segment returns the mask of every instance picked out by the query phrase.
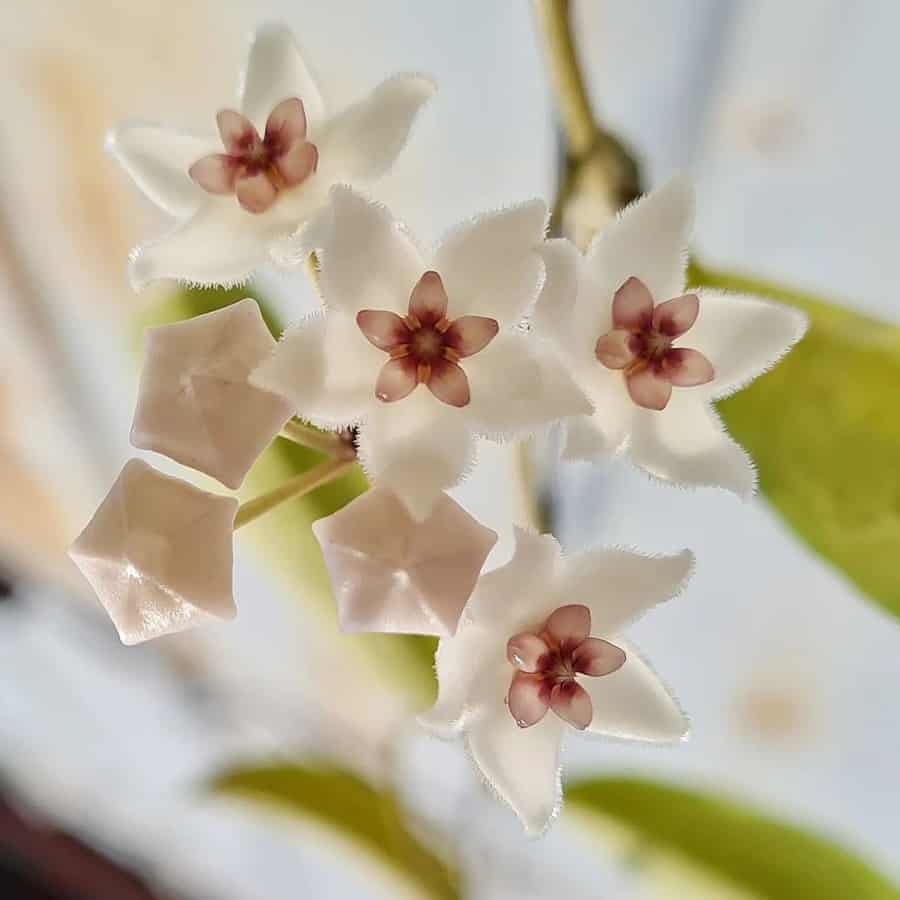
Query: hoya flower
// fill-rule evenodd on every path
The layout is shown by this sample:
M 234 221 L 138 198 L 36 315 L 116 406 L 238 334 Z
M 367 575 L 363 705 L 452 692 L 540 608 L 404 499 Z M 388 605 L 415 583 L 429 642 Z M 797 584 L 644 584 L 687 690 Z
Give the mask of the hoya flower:
M 548 276 L 535 313 L 535 327 L 550 337 L 579 385 L 594 403 L 595 414 L 568 421 L 564 454 L 574 460 L 626 450 L 634 463 L 656 477 L 685 484 L 721 486 L 743 496 L 754 493 L 756 475 L 747 453 L 728 436 L 711 403 L 740 389 L 776 363 L 804 334 L 807 320 L 798 310 L 765 300 L 707 290 L 685 291 L 685 273 L 688 243 L 693 219 L 693 193 L 689 184 L 677 178 L 626 209 L 616 221 L 598 234 L 583 257 L 568 241 L 548 241 L 544 253 Z
M 207 493 L 179 479 L 168 476 L 134 458 L 128 462 L 87 526 L 70 548 L 69 555 L 92 586 L 125 644 L 133 644 L 217 620 L 232 620 L 236 614 L 232 590 L 233 548 L 233 523 L 238 504 L 235 499 Z
M 669 557 L 649 557 L 618 549 L 602 549 L 563 559 L 556 538 L 516 531 L 517 547 L 510 563 L 481 577 L 454 636 L 441 639 L 435 660 L 440 689 L 436 705 L 420 719 L 424 726 L 443 738 L 462 733 L 475 764 L 496 793 L 512 807 L 530 833 L 542 833 L 557 812 L 561 801 L 560 752 L 565 732 L 570 729 L 617 738 L 656 742 L 676 741 L 687 735 L 688 721 L 660 679 L 623 636 L 621 631 L 651 607 L 680 593 L 690 576 L 694 556 L 688 551 Z
M 326 210 L 307 229 L 308 246 L 319 251 L 324 309 L 288 331 L 272 356 L 251 375 L 251 382 L 291 399 L 301 417 L 328 429 L 358 423 L 360 460 L 374 480 L 395 492 L 418 520 L 427 517 L 442 491 L 456 483 L 473 463 L 476 434 L 501 439 L 527 433 L 561 418 L 591 411 L 589 402 L 544 342 L 524 332 L 518 324 L 535 301 L 544 273 L 541 255 L 547 208 L 537 200 L 477 218 L 452 231 L 433 251 L 423 251 L 385 208 L 344 187 L 336 187 Z
M 402 503 L 389 491 L 375 487 L 335 513 L 314 523 L 313 529 L 323 551 L 338 608 L 338 617 L 342 630 L 447 635 L 454 633 L 463 609 L 475 585 L 486 558 L 497 540 L 497 533 L 481 525 L 452 499 L 443 494 L 424 523 L 413 520 Z
M 338 182 L 375 180 L 388 170 L 403 147 L 418 111 L 434 92 L 433 83 L 421 75 L 402 75 L 386 80 L 360 101 L 340 111 L 329 111 L 291 33 L 284 26 L 262 26 L 253 39 L 239 89 L 237 109 L 222 109 L 204 125 L 210 136 L 199 137 L 140 122 L 128 122 L 109 135 L 108 148 L 151 201 L 177 220 L 175 226 L 160 238 L 141 245 L 132 252 L 130 275 L 136 289 L 155 279 L 170 277 L 197 283 L 229 284 L 243 281 L 259 266 L 324 203 L 330 186 Z
M 131 437 L 135 447 L 153 450 L 218 479 L 229 488 L 239 488 L 252 464 L 293 414 L 289 402 L 274 394 L 254 387 L 248 383 L 249 372 L 272 352 L 275 342 L 263 320 L 257 301 L 248 298 L 216 311 L 176 323 L 148 329 L 145 335 L 145 359 Z

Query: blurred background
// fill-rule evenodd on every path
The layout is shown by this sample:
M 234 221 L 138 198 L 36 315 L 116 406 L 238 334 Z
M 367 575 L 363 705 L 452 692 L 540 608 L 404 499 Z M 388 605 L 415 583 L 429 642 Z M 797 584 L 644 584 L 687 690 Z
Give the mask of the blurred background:
M 201 131 L 233 97 L 249 31 L 276 18 L 292 25 L 331 105 L 341 107 L 396 70 L 428 71 L 440 85 L 395 170 L 374 192 L 426 239 L 478 211 L 558 190 L 561 142 L 539 17 L 532 3 L 250 0 L 34 0 L 0 10 L 3 121 L 0 148 L 0 896 L 5 900 L 287 900 L 294 897 L 593 898 L 896 898 L 900 867 L 900 571 L 895 571 L 900 545 L 900 312 L 895 275 L 900 197 L 897 38 L 900 6 L 888 0 L 576 0 L 570 6 L 579 57 L 597 121 L 629 147 L 648 189 L 682 170 L 697 183 L 696 281 L 789 292 L 814 318 L 801 352 L 721 411 L 759 463 L 763 495 L 749 504 L 713 491 L 688 492 L 651 483 L 623 463 L 550 467 L 533 478 L 566 550 L 614 541 L 656 553 L 692 547 L 699 566 L 690 592 L 637 625 L 634 635 L 694 720 L 691 743 L 673 748 L 647 748 L 577 739 L 565 747 L 570 801 L 546 839 L 531 842 L 473 772 L 462 748 L 417 734 L 413 717 L 434 692 L 427 645 L 414 639 L 339 636 L 307 524 L 322 508 L 298 504 L 241 532 L 236 544 L 237 622 L 125 649 L 65 553 L 131 452 L 127 442 L 140 364 L 141 328 L 213 301 L 167 284 L 133 295 L 125 279 L 128 248 L 167 225 L 102 151 L 106 129 L 129 116 Z M 532 505 L 516 450 L 490 445 L 457 498 L 503 536 L 488 565 L 507 559 L 513 522 L 527 520 Z M 315 301 L 302 276 L 266 273 L 251 286 L 287 323 Z M 612 210 L 587 197 L 567 211 L 571 233 L 594 229 Z

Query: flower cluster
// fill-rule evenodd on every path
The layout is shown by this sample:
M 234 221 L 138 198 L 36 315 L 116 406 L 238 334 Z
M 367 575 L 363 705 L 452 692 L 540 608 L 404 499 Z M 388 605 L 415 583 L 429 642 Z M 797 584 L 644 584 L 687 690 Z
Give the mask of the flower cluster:
M 191 137 L 146 124 L 126 124 L 110 137 L 110 149 L 146 195 L 178 221 L 172 231 L 132 252 L 131 276 L 136 287 L 163 277 L 220 285 L 241 281 L 268 259 L 286 265 L 315 257 L 322 306 L 274 341 L 254 300 L 150 331 L 131 441 L 236 488 L 277 434 L 329 451 L 332 460 L 244 506 L 131 460 L 70 552 L 128 644 L 236 614 L 231 581 L 233 529 L 280 501 L 316 487 L 360 463 L 375 486 L 341 510 L 315 524 L 344 630 L 438 634 L 439 698 L 421 724 L 440 735 L 462 733 L 482 774 L 532 832 L 542 832 L 560 807 L 559 752 L 565 727 L 638 740 L 671 741 L 685 736 L 688 724 L 674 699 L 621 633 L 642 612 L 682 591 L 694 563 L 690 552 L 657 558 L 609 548 L 566 559 L 554 537 L 518 531 L 514 558 L 503 567 L 481 574 L 496 537 L 445 494 L 473 469 L 478 439 L 508 442 L 561 423 L 567 460 L 623 453 L 652 476 L 687 485 L 716 485 L 746 497 L 756 487 L 751 461 L 725 432 L 711 405 L 773 365 L 803 335 L 805 319 L 792 309 L 753 298 L 685 290 L 685 264 L 692 219 L 692 189 L 679 178 L 628 208 L 582 254 L 566 239 L 547 240 L 548 210 L 539 200 L 483 214 L 453 229 L 433 247 L 421 246 L 388 209 L 357 190 L 389 169 L 434 86 L 420 74 L 392 77 L 352 107 L 330 114 L 289 31 L 266 26 L 252 42 L 236 108 L 217 112 L 218 137 Z

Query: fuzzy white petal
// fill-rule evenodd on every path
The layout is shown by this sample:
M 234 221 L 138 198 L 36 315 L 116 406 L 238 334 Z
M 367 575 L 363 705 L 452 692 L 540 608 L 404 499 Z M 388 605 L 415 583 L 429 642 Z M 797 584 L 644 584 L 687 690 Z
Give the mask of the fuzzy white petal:
M 506 658 L 506 644 L 511 635 L 526 628 L 542 624 L 552 609 L 553 587 L 561 560 L 561 546 L 551 534 L 541 535 L 515 527 L 516 546 L 513 557 L 507 564 L 481 576 L 475 590 L 464 611 L 456 635 L 441 639 L 436 656 L 439 693 L 437 704 L 421 719 L 424 726 L 444 737 L 464 727 L 470 715 L 479 716 L 494 703 L 498 695 L 505 697 L 513 672 Z
M 588 732 L 619 738 L 657 742 L 677 741 L 685 737 L 689 729 L 689 723 L 674 697 L 633 645 L 614 635 L 610 640 L 626 652 L 626 662 L 618 671 L 598 678 L 583 678 L 578 681 L 590 695 L 594 713 Z
M 552 588 L 561 559 L 560 545 L 552 534 L 539 535 L 524 529 L 514 527 L 516 545 L 513 557 L 507 564 L 482 575 L 464 613 L 474 623 L 495 629 L 504 636 L 504 641 L 517 632 L 541 625 L 553 609 L 553 595 Z M 503 648 L 501 655 L 506 656 Z
M 468 714 L 473 711 L 473 700 L 477 700 L 477 688 L 490 684 L 501 691 L 509 685 L 512 673 L 505 657 L 505 638 L 497 630 L 469 622 L 463 622 L 455 636 L 441 639 L 435 656 L 435 667 L 438 680 L 438 697 L 433 707 L 419 717 L 418 722 L 427 730 L 439 737 L 450 738 L 465 726 Z
M 498 691 L 493 703 L 482 710 L 479 716 L 471 721 L 466 731 L 468 748 L 474 761 L 490 786 L 515 812 L 529 834 L 538 835 L 544 831 L 558 811 L 561 801 L 560 768 L 560 754 L 564 724 L 557 715 L 549 714 L 536 724 L 523 729 L 516 724 L 506 705 L 504 693 Z
M 326 428 L 345 426 L 356 422 L 375 402 L 374 387 L 378 372 L 386 357 L 364 339 L 354 321 L 340 314 L 325 316 L 317 314 L 308 317 L 287 331 L 271 356 L 253 372 L 250 381 L 254 386 L 285 396 L 304 419 Z
M 207 154 L 222 151 L 219 138 L 188 135 L 154 124 L 138 122 L 126 122 L 109 133 L 106 143 L 107 150 L 121 165 L 147 197 L 159 207 L 173 216 L 181 217 L 193 214 L 209 195 L 189 177 L 188 168 Z
M 581 287 L 577 304 L 575 327 L 594 341 L 610 329 L 612 299 L 615 292 L 629 277 L 635 276 L 643 282 L 657 301 L 664 301 L 682 293 L 687 257 L 687 247 L 693 220 L 693 189 L 688 181 L 679 177 L 627 207 L 614 222 L 601 231 L 593 241 L 587 253 L 585 267 L 590 277 Z
M 240 209 L 233 197 L 208 199 L 191 218 L 183 221 L 161 237 L 138 246 L 131 252 L 129 269 L 132 286 L 137 290 L 158 279 L 171 278 L 198 284 L 231 284 L 243 282 L 252 271 L 265 261 L 269 240 L 274 236 L 267 226 L 266 216 L 259 216 L 252 227 L 245 227 L 245 220 L 251 215 Z
M 727 489 L 742 497 L 752 496 L 756 487 L 756 474 L 749 455 L 729 437 L 715 411 L 689 388 L 675 388 L 667 408 L 662 411 L 636 410 L 629 452 L 634 463 L 660 479 L 695 486 L 714 486 Z
M 564 451 L 564 457 L 571 460 L 592 458 L 598 454 L 610 455 L 618 451 L 626 441 L 632 426 L 636 408 L 627 391 L 622 373 L 608 369 L 593 358 L 585 365 L 577 367 L 575 377 L 595 409 L 593 415 L 567 422 L 567 439 Z
M 564 349 L 570 337 L 573 324 L 572 316 L 578 290 L 578 282 L 581 256 L 574 244 L 567 239 L 553 239 L 545 242 L 540 251 L 545 267 L 545 277 L 532 319 L 533 329 L 538 336 L 552 338 Z
M 650 608 L 673 597 L 681 591 L 690 575 L 694 564 L 693 554 L 686 550 L 671 556 L 648 556 L 617 548 L 603 548 L 582 554 L 566 561 L 558 585 L 558 599 L 560 604 L 583 604 L 591 610 L 591 634 L 604 638 L 630 624 Z
M 475 443 L 461 411 L 438 400 L 420 384 L 410 395 L 399 401 L 388 403 L 376 402 L 361 427 L 359 442 L 360 459 L 365 469 L 375 482 L 392 490 L 404 502 L 413 518 L 424 521 L 443 490 L 456 484 L 474 462 Z
M 733 393 L 773 366 L 806 332 L 807 320 L 803 313 L 791 307 L 753 297 L 710 291 L 700 291 L 700 312 L 697 321 L 679 341 L 680 345 L 698 350 L 706 356 L 712 364 L 715 373 L 713 381 L 703 387 L 703 392 L 717 398 Z
M 419 251 L 401 223 L 397 222 L 387 208 L 344 186 L 336 186 L 331 190 L 329 206 L 309 224 L 304 237 L 306 248 L 318 250 L 321 270 L 320 284 L 325 304 L 353 317 L 361 309 L 385 309 L 406 315 L 412 290 L 426 268 Z
M 498 334 L 485 349 L 462 362 L 470 384 L 471 399 L 465 412 L 474 429 L 490 437 L 508 438 L 528 434 L 561 418 L 593 412 L 591 404 L 554 353 L 544 342 L 520 332 Z
M 364 99 L 350 106 L 326 122 L 320 131 L 311 136 L 320 151 L 320 171 L 333 180 L 374 180 L 385 174 L 391 167 L 406 143 L 413 124 L 420 109 L 434 95 L 435 87 L 431 80 L 421 75 L 398 75 L 381 83 Z
M 302 100 L 310 128 L 314 128 L 324 117 L 323 100 L 313 77 L 304 61 L 292 32 L 283 25 L 269 24 L 259 28 L 253 37 L 239 88 L 241 110 L 262 133 L 267 118 L 277 104 L 286 99 L 296 97 Z
M 435 253 L 434 268 L 441 274 L 449 299 L 449 315 L 451 319 L 468 314 L 488 316 L 496 319 L 502 327 L 516 323 L 535 301 L 543 278 L 543 264 L 539 252 L 547 221 L 547 210 L 544 201 L 535 200 L 481 216 L 459 226 L 446 236 Z
M 190 218 L 181 221 L 167 233 L 133 249 L 130 260 L 130 275 L 133 286 L 138 289 L 157 279 L 172 278 L 191 283 L 229 285 L 243 282 L 261 265 L 269 260 L 271 250 L 321 205 L 323 182 L 315 176 L 295 189 L 283 191 L 271 208 L 262 214 L 253 214 L 243 210 L 233 196 L 208 197 Z

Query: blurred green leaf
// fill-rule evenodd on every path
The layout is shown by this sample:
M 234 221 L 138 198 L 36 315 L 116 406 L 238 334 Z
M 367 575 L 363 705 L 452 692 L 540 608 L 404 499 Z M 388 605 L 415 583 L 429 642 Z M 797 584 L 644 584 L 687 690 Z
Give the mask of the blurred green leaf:
M 821 555 L 842 570 L 864 593 L 895 615 L 900 615 L 900 489 L 900 416 L 896 400 L 900 397 L 900 327 L 856 313 L 813 296 L 761 281 L 707 269 L 694 263 L 688 272 L 689 284 L 767 297 L 798 307 L 810 317 L 811 327 L 805 339 L 777 366 L 746 389 L 721 402 L 718 407 L 733 437 L 751 453 L 759 470 L 761 490 L 791 526 Z
M 261 801 L 290 814 L 314 820 L 353 840 L 366 851 L 407 879 L 426 896 L 440 900 L 457 900 L 461 896 L 457 874 L 439 857 L 414 837 L 406 823 L 402 808 L 393 794 L 384 790 L 377 790 L 354 774 L 322 764 L 311 763 L 305 766 L 285 765 L 234 770 L 218 777 L 212 786 L 216 792 Z
M 241 534 L 254 539 L 300 602 L 311 606 L 337 628 L 335 605 L 320 549 L 311 530 L 311 523 L 334 512 L 367 489 L 367 480 L 358 466 L 344 476 L 302 497 L 288 502 L 242 529 Z M 423 707 L 433 702 L 437 692 L 433 664 L 436 641 L 431 638 L 409 635 L 354 634 L 342 636 L 349 651 L 365 655 L 383 676 L 410 695 L 412 702 Z M 217 310 L 249 296 L 257 300 L 267 324 L 274 335 L 279 335 L 283 329 L 270 306 L 253 287 L 226 289 L 178 289 L 169 300 L 155 306 L 141 323 L 141 334 L 145 327 L 176 321 Z M 324 459 L 324 455 L 279 437 L 254 465 L 241 491 L 242 500 L 260 494 L 315 466 Z
M 752 896 L 772 900 L 899 900 L 900 890 L 864 862 L 827 839 L 765 815 L 733 801 L 707 793 L 677 788 L 646 780 L 623 778 L 603 778 L 570 782 L 566 790 L 566 810 L 576 812 L 602 829 L 609 821 L 626 828 L 636 859 L 652 860 L 654 854 L 672 855 Z

